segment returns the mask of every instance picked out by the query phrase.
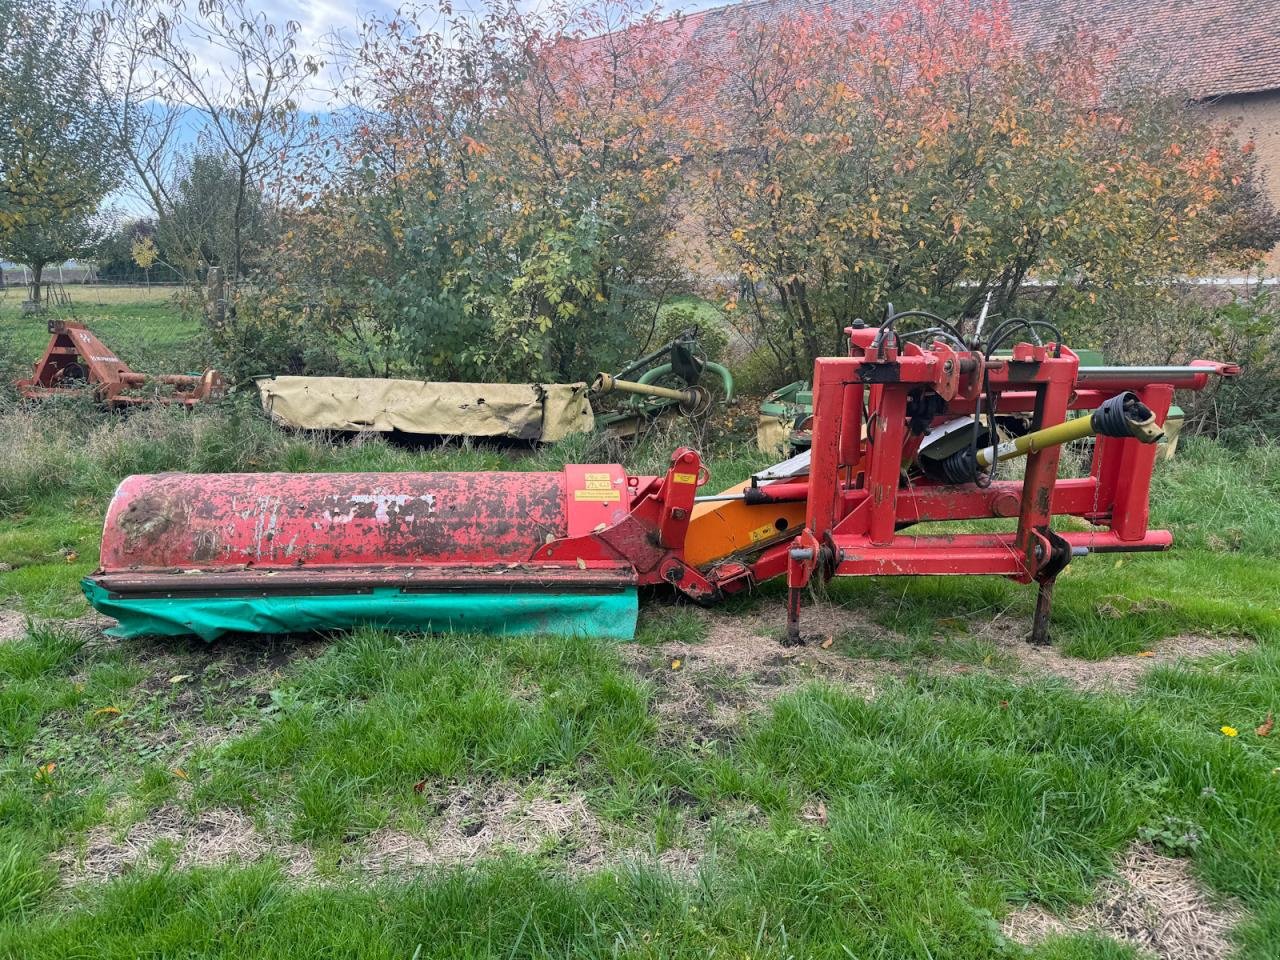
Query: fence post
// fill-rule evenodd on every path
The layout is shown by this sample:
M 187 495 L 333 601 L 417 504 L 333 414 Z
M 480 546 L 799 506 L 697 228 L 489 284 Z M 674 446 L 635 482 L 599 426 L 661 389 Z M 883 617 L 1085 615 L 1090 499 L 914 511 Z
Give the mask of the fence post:
M 215 329 L 221 329 L 226 319 L 226 309 L 225 286 L 222 267 L 212 266 L 207 271 L 205 287 L 205 312 L 208 323 Z

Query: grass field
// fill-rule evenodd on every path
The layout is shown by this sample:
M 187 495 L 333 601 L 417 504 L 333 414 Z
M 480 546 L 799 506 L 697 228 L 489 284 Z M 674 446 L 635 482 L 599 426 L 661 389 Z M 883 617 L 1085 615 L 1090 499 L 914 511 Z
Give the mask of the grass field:
M 172 287 L 126 287 L 103 285 L 66 285 L 72 305 L 54 307 L 44 316 L 22 315 L 21 308 L 26 289 L 11 286 L 0 291 L 0 373 L 8 375 L 25 374 L 42 353 L 48 338 L 47 321 L 51 317 L 87 322 L 96 334 L 134 369 L 147 373 L 170 373 L 202 370 L 210 361 L 210 352 L 195 314 L 186 317 L 175 301 L 181 294 Z
M 1280 956 L 1280 734 L 1267 728 L 1280 699 L 1280 449 L 1232 452 L 1192 439 L 1157 473 L 1153 522 L 1174 528 L 1178 546 L 1168 556 L 1090 557 L 1073 564 L 1056 591 L 1054 651 L 1026 648 L 1031 592 L 1001 580 L 840 580 L 806 606 L 806 626 L 833 641 L 787 652 L 778 645 L 783 599 L 775 586 L 710 613 L 648 598 L 637 642 L 622 645 L 567 638 L 424 637 L 366 630 L 336 636 L 224 641 L 110 641 L 78 595 L 77 580 L 95 566 L 100 519 L 115 482 L 130 472 L 165 470 L 545 469 L 602 455 L 587 438 L 522 457 L 470 446 L 413 452 L 376 441 L 339 445 L 279 433 L 236 404 L 190 416 L 156 410 L 114 420 L 86 408 L 0 411 L 0 715 L 0 958 L 599 957 L 1090 958 Z M 760 464 L 759 455 L 724 438 L 710 460 L 717 482 L 732 483 Z M 628 456 L 652 470 L 681 435 L 678 426 Z

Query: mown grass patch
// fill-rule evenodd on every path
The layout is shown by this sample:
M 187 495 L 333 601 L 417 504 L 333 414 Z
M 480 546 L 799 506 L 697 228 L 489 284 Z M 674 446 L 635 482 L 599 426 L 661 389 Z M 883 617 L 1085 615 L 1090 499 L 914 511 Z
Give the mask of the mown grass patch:
M 919 679 L 891 685 L 872 702 L 820 683 L 787 695 L 749 724 L 740 739 L 708 749 L 659 750 L 642 709 L 582 703 L 574 712 L 595 738 L 562 741 L 550 734 L 570 713 L 536 703 L 523 720 L 496 722 L 510 697 L 529 698 L 530 680 L 557 676 L 563 687 L 539 692 L 548 701 L 587 675 L 623 677 L 609 647 L 555 642 L 505 655 L 487 647 L 455 670 L 396 649 L 402 640 L 367 633 L 295 677 L 309 692 L 351 701 L 350 709 L 328 716 L 321 710 L 276 716 L 213 759 L 203 777 L 269 754 L 284 762 L 255 768 L 260 803 L 273 794 L 299 824 L 316 825 L 308 805 L 330 795 L 376 797 L 384 811 L 410 810 L 417 801 L 406 779 L 419 774 L 446 784 L 455 772 L 499 771 L 516 782 L 534 782 L 570 756 L 577 786 L 603 811 L 619 777 L 602 757 L 619 748 L 658 760 L 625 767 L 652 799 L 631 814 L 642 825 L 673 803 L 701 824 L 707 852 L 695 877 L 684 878 L 621 863 L 575 878 L 539 857 L 502 857 L 470 870 L 441 869 L 374 885 L 342 873 L 319 886 L 300 886 L 269 864 L 188 871 L 139 871 L 113 883 L 41 898 L 38 919 L 12 923 L 0 935 L 0 948 L 24 957 L 67 956 L 89 941 L 104 958 L 182 950 L 196 956 L 271 957 L 343 946 L 345 957 L 412 956 L 420 943 L 449 956 L 649 956 L 848 956 L 975 958 L 1024 955 L 1001 937 L 996 920 L 1012 906 L 1029 900 L 1059 907 L 1085 899 L 1119 852 L 1147 827 L 1189 823 L 1195 828 L 1194 868 L 1214 890 L 1240 898 L 1255 914 L 1242 936 L 1245 958 L 1274 956 L 1280 887 L 1280 793 L 1273 745 L 1169 721 L 1157 700 L 1086 696 L 1049 682 L 1020 685 L 988 676 Z M 421 708 L 414 727 L 388 732 L 384 709 L 423 671 L 461 687 Z M 1084 935 L 1045 944 L 1041 957 L 1124 956 L 1124 950 Z M 322 808 L 331 829 L 360 829 L 360 811 L 337 800 Z M 745 804 L 759 812 L 745 822 L 738 813 Z
M 928 907 L 940 907 L 952 890 L 911 885 L 936 878 L 887 855 L 866 864 L 900 876 L 897 901 L 878 899 L 880 885 L 865 894 L 840 894 L 826 887 L 817 864 L 792 861 L 770 911 L 752 909 L 756 884 L 714 887 L 684 884 L 643 871 L 570 883 L 519 863 L 500 864 L 433 882 L 300 891 L 267 865 L 247 871 L 199 871 L 165 878 L 137 877 L 120 883 L 51 931 L 33 956 L 68 956 L 78 943 L 93 942 L 97 956 L 105 958 L 181 954 L 215 958 L 330 956 L 371 958 L 456 957 L 676 957 L 718 955 L 761 957 L 1016 957 L 1028 954 L 994 941 L 990 917 L 969 911 L 962 931 L 924 927 L 887 938 L 876 936 L 881 920 L 907 920 L 895 907 L 910 898 Z M 1061 938 L 1036 954 L 1042 960 L 1091 960 L 1136 957 L 1135 953 L 1097 937 Z M 876 848 L 898 819 L 864 838 L 849 838 L 846 853 Z M 806 913 L 790 909 L 796 895 L 813 894 L 815 909 Z
M 642 603 L 636 631 L 636 642 L 642 645 L 649 646 L 667 643 L 697 644 L 705 640 L 708 632 L 708 623 L 705 615 L 689 604 L 679 602 L 667 604 L 646 596 L 647 603 Z
M 97 566 L 101 527 L 96 505 L 62 505 L 46 502 L 31 507 L 0 526 L 0 557 L 4 558 L 0 574 L 0 598 L 13 598 L 13 606 L 27 616 L 39 618 L 78 616 L 87 609 L 78 585 L 81 578 Z
M 294 834 L 301 840 L 331 841 L 385 825 L 390 809 L 413 808 L 422 796 L 422 781 L 455 781 L 468 778 L 519 780 L 550 773 L 573 777 L 583 763 L 598 765 L 612 779 L 634 780 L 653 763 L 638 747 L 652 731 L 645 693 L 604 645 L 573 638 L 402 637 L 364 629 L 340 640 L 275 695 L 277 710 L 259 730 L 198 763 L 197 799 L 205 804 L 283 804 L 291 809 Z

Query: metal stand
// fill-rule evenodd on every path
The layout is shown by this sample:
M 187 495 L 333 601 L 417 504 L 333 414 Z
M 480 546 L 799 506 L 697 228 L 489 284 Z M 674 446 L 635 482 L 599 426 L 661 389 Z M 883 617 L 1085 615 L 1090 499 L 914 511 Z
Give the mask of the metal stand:
M 1034 613 L 1032 631 L 1028 639 L 1032 645 L 1043 646 L 1050 644 L 1049 627 L 1051 612 L 1053 591 L 1055 579 L 1046 579 L 1038 581 L 1038 590 Z

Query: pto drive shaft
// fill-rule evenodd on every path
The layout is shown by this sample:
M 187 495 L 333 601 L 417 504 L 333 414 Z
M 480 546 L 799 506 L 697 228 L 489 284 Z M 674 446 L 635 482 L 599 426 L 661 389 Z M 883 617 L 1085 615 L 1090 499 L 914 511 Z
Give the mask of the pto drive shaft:
M 607 373 L 601 372 L 592 385 L 592 392 L 601 395 L 617 391 L 634 395 L 663 399 L 677 402 L 682 413 L 688 416 L 698 415 L 705 412 L 711 402 L 710 394 L 701 386 L 693 385 L 681 390 L 642 382 L 619 379 Z
M 1108 399 L 1088 417 L 1080 417 L 1018 437 L 994 446 L 988 446 L 975 451 L 971 449 L 959 450 L 939 462 L 920 458 L 928 473 L 938 473 L 938 478 L 950 483 L 963 483 L 971 481 L 977 469 L 986 469 L 994 464 L 1095 435 L 1122 438 L 1133 438 L 1147 444 L 1157 442 L 1163 435 L 1163 430 L 1155 422 L 1154 413 L 1132 392 L 1126 391 Z

